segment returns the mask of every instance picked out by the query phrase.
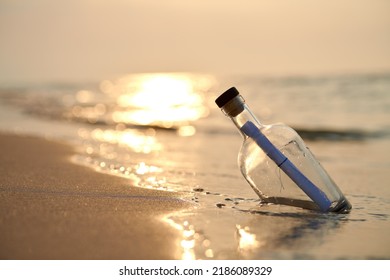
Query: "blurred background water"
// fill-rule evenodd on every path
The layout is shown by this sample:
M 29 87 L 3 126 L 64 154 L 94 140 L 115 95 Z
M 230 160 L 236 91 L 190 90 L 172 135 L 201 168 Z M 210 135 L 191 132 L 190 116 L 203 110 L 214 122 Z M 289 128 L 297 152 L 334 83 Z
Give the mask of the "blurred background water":
M 184 193 L 187 200 L 193 201 L 190 209 L 167 216 L 163 219 L 182 232 L 182 239 L 178 244 L 179 258 L 186 259 L 341 259 L 390 258 L 390 191 L 388 187 L 390 180 L 389 140 L 390 136 L 390 73 L 331 75 L 263 76 L 238 75 L 224 76 L 189 73 L 150 73 L 146 74 L 133 74 L 89 84 L 73 83 L 2 87 L 0 91 L 0 127 L 2 131 L 26 134 L 66 141 L 77 149 L 72 161 L 92 168 L 97 171 L 127 178 L 130 186 Z M 231 86 L 237 87 L 261 122 L 266 124 L 283 122 L 295 128 L 353 205 L 351 214 L 324 214 L 286 206 L 258 206 L 259 200 L 239 172 L 236 159 L 242 139 L 232 124 L 213 103 L 217 96 Z

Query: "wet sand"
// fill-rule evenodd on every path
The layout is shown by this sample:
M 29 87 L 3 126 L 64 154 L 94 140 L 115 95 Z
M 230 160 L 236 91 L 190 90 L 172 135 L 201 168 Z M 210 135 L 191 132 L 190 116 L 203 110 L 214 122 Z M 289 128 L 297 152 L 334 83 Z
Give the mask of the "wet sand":
M 98 173 L 86 167 L 76 165 L 70 162 L 73 151 L 71 147 L 37 138 L 0 134 L 0 171 L 0 259 L 153 259 L 175 259 L 179 257 L 177 249 L 178 233 L 160 218 L 165 214 L 190 207 L 190 203 L 181 199 L 180 194 L 132 187 L 130 182 L 123 178 Z

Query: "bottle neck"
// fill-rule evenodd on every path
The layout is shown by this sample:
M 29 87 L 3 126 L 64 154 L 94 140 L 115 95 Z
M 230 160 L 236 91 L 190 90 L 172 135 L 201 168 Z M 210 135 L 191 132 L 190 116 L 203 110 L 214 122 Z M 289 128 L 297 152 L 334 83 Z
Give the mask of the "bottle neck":
M 259 129 L 263 126 L 257 119 L 246 104 L 244 98 L 243 100 L 242 96 L 238 95 L 226 104 L 221 108 L 223 113 L 231 119 L 238 129 L 240 133 L 245 139 L 246 135 L 242 133 L 241 128 L 246 122 L 250 121 L 255 124 Z

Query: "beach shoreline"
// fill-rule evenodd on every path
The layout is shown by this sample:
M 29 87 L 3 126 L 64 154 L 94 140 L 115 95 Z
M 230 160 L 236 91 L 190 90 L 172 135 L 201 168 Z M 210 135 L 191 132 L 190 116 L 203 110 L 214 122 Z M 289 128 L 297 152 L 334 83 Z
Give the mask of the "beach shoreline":
M 0 145 L 2 149 L 0 156 L 0 164 L 2 172 L 0 179 L 0 259 L 26 260 L 39 259 L 72 260 L 77 259 L 137 259 L 141 260 L 154 259 L 180 259 L 179 245 L 179 232 L 163 221 L 162 217 L 177 211 L 191 207 L 191 203 L 184 200 L 180 193 L 144 189 L 131 186 L 130 180 L 96 172 L 90 168 L 73 164 L 70 159 L 74 153 L 73 149 L 65 144 L 34 137 L 1 133 L 0 138 Z
M 387 186 L 390 179 L 388 154 L 389 144 L 389 76 L 352 76 L 284 78 L 266 79 L 259 77 L 218 78 L 214 89 L 197 87 L 199 79 L 191 75 L 182 76 L 162 74 L 132 75 L 112 83 L 112 95 L 92 85 L 81 85 L 29 87 L 14 90 L 4 89 L 0 92 L 0 144 L 2 148 L 0 159 L 0 259 L 70 259 L 140 259 L 224 260 L 237 259 L 389 259 L 390 190 Z M 259 198 L 243 177 L 237 165 L 237 155 L 242 139 L 236 130 L 215 105 L 214 96 L 229 84 L 237 86 L 262 122 L 268 124 L 284 121 L 299 132 L 307 145 L 353 206 L 351 213 L 335 215 L 280 205 L 259 205 Z M 171 91 L 172 85 L 189 85 L 182 91 Z M 167 87 L 148 87 L 161 80 L 166 81 Z M 140 127 L 137 123 L 151 118 L 156 121 Z M 283 181 L 272 186 L 283 192 Z M 179 107 L 183 115 L 173 113 L 170 109 Z M 278 168 L 260 174 L 264 179 Z M 175 97 L 163 95 L 165 91 L 178 93 Z M 176 104 L 184 95 L 183 107 Z M 141 89 L 145 86 L 151 90 L 144 94 Z M 138 117 L 126 120 L 117 116 Z M 194 107 L 193 100 L 203 101 Z M 182 116 L 189 117 L 184 124 Z M 161 96 L 167 103 L 160 103 Z M 169 115 L 173 122 L 166 121 Z

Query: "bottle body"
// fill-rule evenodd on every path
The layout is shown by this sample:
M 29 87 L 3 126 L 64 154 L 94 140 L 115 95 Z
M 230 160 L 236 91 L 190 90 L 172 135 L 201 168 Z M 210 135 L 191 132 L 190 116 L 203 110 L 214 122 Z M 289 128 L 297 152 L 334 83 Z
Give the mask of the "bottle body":
M 351 206 L 338 187 L 305 144 L 299 135 L 291 128 L 282 124 L 271 125 L 258 127 L 261 131 L 285 157 L 289 159 L 301 173 L 317 187 L 323 193 L 330 202 L 329 208 L 325 210 L 321 209 L 281 168 L 258 145 L 251 137 L 245 137 L 238 155 L 238 163 L 241 173 L 256 193 L 261 199 L 263 203 L 268 203 L 281 204 L 300 207 L 315 210 L 321 210 L 329 212 L 346 212 L 350 210 Z
M 346 213 L 351 209 L 351 205 L 338 187 L 308 148 L 295 130 L 283 124 L 267 125 L 262 125 L 256 118 L 246 104 L 245 101 L 235 88 L 231 88 L 220 96 L 215 102 L 234 123 L 243 137 L 243 142 L 238 157 L 238 164 L 242 174 L 263 203 L 282 204 L 326 212 L 333 212 Z

